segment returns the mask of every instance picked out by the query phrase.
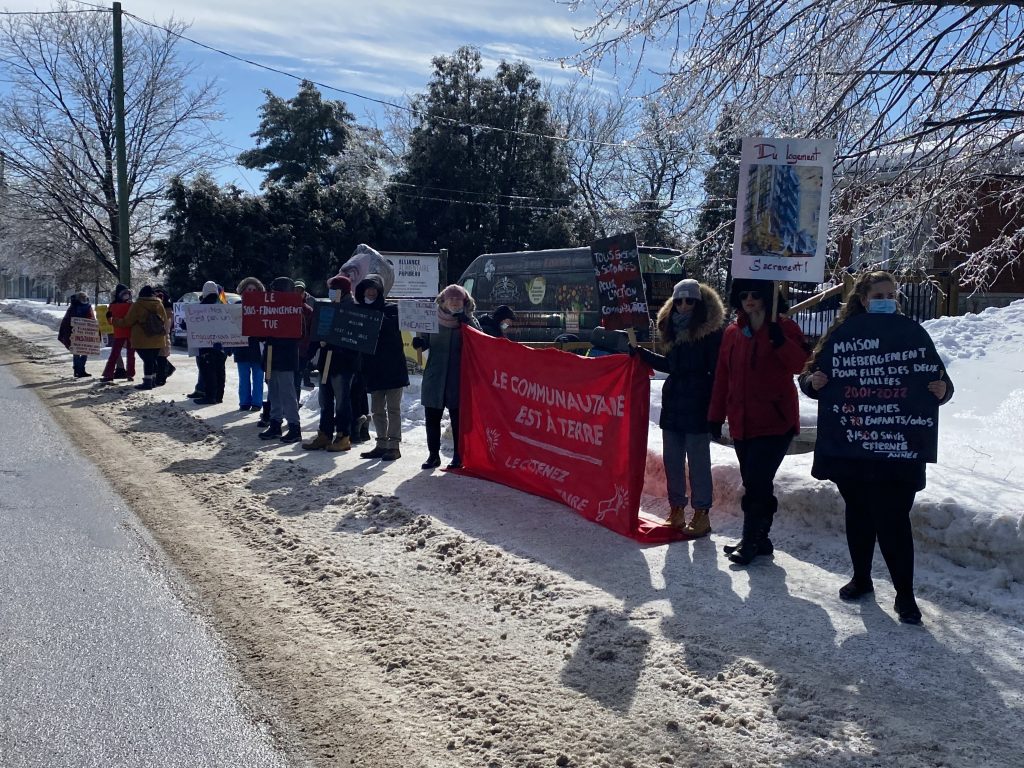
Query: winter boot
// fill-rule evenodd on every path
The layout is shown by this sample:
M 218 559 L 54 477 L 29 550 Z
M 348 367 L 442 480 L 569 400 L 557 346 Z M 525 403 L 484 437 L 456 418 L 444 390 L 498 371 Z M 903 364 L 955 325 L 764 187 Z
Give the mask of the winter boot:
M 366 416 L 360 416 L 352 423 L 351 436 L 351 442 L 354 444 L 358 444 L 369 440 L 368 429 L 367 430 L 366 437 L 363 436 L 364 429 L 368 420 Z
M 691 521 L 682 529 L 688 534 L 695 537 L 703 537 L 711 533 L 711 528 L 709 518 L 709 509 L 695 509 Z
M 327 451 L 332 452 L 342 452 L 350 450 L 352 445 L 350 437 L 346 435 L 338 435 L 334 441 L 329 445 L 327 447 Z
M 463 465 L 461 458 L 458 454 L 455 454 L 446 469 L 452 470 L 455 469 L 461 469 Z
M 681 530 L 685 528 L 686 524 L 685 515 L 685 506 L 672 505 L 670 509 L 670 513 L 667 522 L 668 525 Z
M 421 465 L 421 469 L 426 470 L 435 469 L 441 465 L 441 460 L 439 454 L 435 453 L 431 453 L 425 462 Z
M 278 420 L 269 420 L 267 429 L 259 433 L 259 439 L 271 439 L 282 436 L 282 422 Z
M 866 595 L 874 592 L 872 580 L 860 581 L 855 578 L 852 579 L 839 590 L 839 596 L 842 601 L 855 601 Z
M 154 388 L 153 377 L 151 376 L 144 376 L 141 384 L 135 386 L 135 389 L 140 390 L 150 390 Z
M 388 452 L 384 447 L 379 445 L 371 450 L 360 454 L 361 458 L 370 459 L 374 459 L 383 458 L 384 454 Z
M 289 424 L 286 433 L 279 438 L 282 443 L 293 443 L 301 441 L 301 430 L 299 424 Z
M 729 555 L 729 559 L 734 563 L 744 566 L 749 565 L 760 553 L 760 540 L 766 536 L 763 529 L 764 522 L 762 514 L 761 505 L 749 501 L 745 496 L 740 503 L 744 513 L 743 527 L 741 540 Z
M 332 442 L 330 436 L 318 430 L 316 436 L 309 441 L 302 444 L 302 448 L 306 450 L 321 450 L 327 448 Z
M 269 426 L 271 422 L 270 415 L 270 403 L 269 402 L 264 402 L 261 408 L 261 416 L 256 425 L 260 427 L 265 427 Z
M 922 615 L 913 594 L 903 594 L 897 593 L 894 604 L 900 622 L 915 625 L 921 624 L 922 619 Z
M 360 432 L 361 442 L 368 442 L 370 439 L 369 425 L 369 421 L 368 417 L 364 417 L 360 427 Z
M 400 450 L 396 448 L 385 450 L 385 452 L 381 455 L 381 461 L 393 461 L 399 459 L 401 456 Z

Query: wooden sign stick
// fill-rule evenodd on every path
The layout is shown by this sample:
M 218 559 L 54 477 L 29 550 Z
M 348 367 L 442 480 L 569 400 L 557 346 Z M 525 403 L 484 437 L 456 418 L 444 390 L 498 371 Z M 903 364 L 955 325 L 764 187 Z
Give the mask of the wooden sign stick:
M 779 297 L 779 285 L 778 281 L 772 281 L 773 289 L 773 297 L 771 317 L 771 322 L 776 322 L 777 320 Z
M 267 344 L 267 366 L 265 372 L 265 382 L 269 384 L 271 378 L 272 364 L 272 360 L 273 346 L 269 341 Z

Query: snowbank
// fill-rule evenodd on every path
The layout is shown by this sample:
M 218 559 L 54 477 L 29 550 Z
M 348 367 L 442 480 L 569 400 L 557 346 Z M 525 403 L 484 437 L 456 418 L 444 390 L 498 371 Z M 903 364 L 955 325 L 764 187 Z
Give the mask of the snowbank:
M 0 301 L 0 305 L 12 313 L 32 320 L 58 330 L 67 309 L 67 305 L 60 306 L 48 304 L 41 300 L 25 299 L 9 299 Z

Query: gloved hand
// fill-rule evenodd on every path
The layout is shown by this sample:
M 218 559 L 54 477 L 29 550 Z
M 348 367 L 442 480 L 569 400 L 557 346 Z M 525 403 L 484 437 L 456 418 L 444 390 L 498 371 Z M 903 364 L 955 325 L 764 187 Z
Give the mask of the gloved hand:
M 419 336 L 417 336 L 412 339 L 412 345 L 414 349 L 419 350 L 423 350 L 427 349 L 427 345 L 426 340 Z
M 785 338 L 781 326 L 776 322 L 770 322 L 768 325 L 768 336 L 774 348 L 779 348 L 784 344 Z
M 466 324 L 470 323 L 470 315 L 465 312 L 459 312 L 456 316 L 461 324 Z
M 632 357 L 637 354 L 638 346 L 630 344 L 627 348 L 629 356 Z
M 723 422 L 708 422 L 708 430 L 713 440 L 717 442 L 722 440 Z
M 108 322 L 112 321 L 113 316 L 111 312 L 107 311 L 105 314 Z

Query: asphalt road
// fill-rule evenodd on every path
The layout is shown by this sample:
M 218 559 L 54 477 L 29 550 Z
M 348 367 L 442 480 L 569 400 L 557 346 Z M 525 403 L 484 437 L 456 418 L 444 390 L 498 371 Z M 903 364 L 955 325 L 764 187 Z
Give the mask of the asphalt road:
M 138 521 L 91 464 L 78 453 L 30 390 L 22 388 L 8 368 L 0 365 L 0 765 L 4 768 L 124 768 L 283 767 L 289 763 L 243 702 L 247 699 L 216 637 L 174 592 L 173 574 L 149 545 Z

